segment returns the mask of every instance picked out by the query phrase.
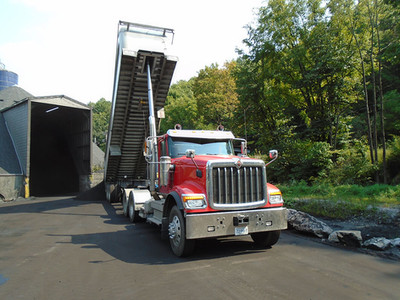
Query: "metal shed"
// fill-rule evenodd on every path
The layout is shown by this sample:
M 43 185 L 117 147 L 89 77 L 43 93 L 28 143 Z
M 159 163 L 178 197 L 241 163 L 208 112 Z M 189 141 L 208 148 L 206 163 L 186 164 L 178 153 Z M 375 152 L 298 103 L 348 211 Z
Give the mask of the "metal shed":
M 4 180 L 5 176 L 23 176 L 23 180 L 15 180 L 14 194 L 18 196 L 42 196 L 77 193 L 87 190 L 90 186 L 92 151 L 92 119 L 92 112 L 90 107 L 66 96 L 61 96 L 28 97 L 18 101 L 14 101 L 12 106 L 5 108 L 1 111 L 2 117 L 0 123 L 3 123 L 0 139 L 4 141 L 8 140 L 8 148 L 13 147 L 20 167 L 20 173 L 15 172 L 15 162 L 13 174 L 8 174 L 1 165 L 3 161 L 0 157 L 0 168 L 4 174 L 0 174 L 0 193 L 6 198 L 10 198 L 10 192 L 3 192 L 10 190 L 10 182 Z M 0 156 L 4 156 L 1 150 Z M 4 138 L 8 133 L 8 138 Z

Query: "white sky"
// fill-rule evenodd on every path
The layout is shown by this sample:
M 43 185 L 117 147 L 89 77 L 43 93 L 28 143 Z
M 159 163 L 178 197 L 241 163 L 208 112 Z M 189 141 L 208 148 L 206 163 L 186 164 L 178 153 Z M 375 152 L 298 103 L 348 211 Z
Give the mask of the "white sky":
M 243 48 L 242 40 L 247 37 L 247 32 L 243 27 L 255 20 L 255 9 L 266 3 L 262 0 L 203 0 L 199 1 L 185 0 L 115 0 L 111 1 L 87 0 L 0 0 L 0 61 L 5 65 L 6 69 L 19 74 L 19 86 L 35 96 L 64 95 L 85 103 L 98 101 L 102 97 L 111 100 L 113 84 L 117 30 L 119 20 L 170 28 L 175 29 L 174 54 L 180 58 L 174 74 L 173 82 L 190 79 L 206 66 L 216 63 L 222 66 L 224 62 L 236 58 L 235 48 Z

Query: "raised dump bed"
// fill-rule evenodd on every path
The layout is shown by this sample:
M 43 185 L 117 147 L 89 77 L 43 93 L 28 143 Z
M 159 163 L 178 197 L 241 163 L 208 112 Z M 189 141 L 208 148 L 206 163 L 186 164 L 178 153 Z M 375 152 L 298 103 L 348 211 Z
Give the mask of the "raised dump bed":
M 112 105 L 105 160 L 105 181 L 107 198 L 113 197 L 112 192 L 116 186 L 129 187 L 148 184 L 147 171 L 147 164 L 143 155 L 145 140 L 149 133 L 149 122 L 148 71 L 147 64 L 149 66 L 154 106 L 156 112 L 163 108 L 171 82 L 173 74 L 177 61 L 177 57 L 169 55 L 168 46 L 172 44 L 174 33 L 172 29 L 131 23 L 119 21 L 118 34 Z M 160 122 L 155 113 L 156 125 Z

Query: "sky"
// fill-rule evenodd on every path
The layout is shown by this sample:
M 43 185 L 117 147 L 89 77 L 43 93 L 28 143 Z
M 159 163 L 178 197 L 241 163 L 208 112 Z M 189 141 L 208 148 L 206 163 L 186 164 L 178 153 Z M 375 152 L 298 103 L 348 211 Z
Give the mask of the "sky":
M 265 5 L 265 0 L 203 0 L 199 1 L 187 0 L 115 0 L 111 1 L 85 0 L 0 0 L 0 60 L 7 70 L 17 73 L 19 77 L 18 86 L 35 96 L 65 95 L 84 103 L 95 102 L 102 98 L 111 101 L 115 61 L 115 55 L 118 24 L 119 20 L 170 28 L 174 29 L 175 34 L 172 54 L 179 58 L 172 82 L 187 80 L 197 75 L 200 70 L 216 62 L 219 66 L 237 57 L 235 49 L 244 47 L 242 40 L 247 37 L 246 25 L 255 21 L 258 7 Z

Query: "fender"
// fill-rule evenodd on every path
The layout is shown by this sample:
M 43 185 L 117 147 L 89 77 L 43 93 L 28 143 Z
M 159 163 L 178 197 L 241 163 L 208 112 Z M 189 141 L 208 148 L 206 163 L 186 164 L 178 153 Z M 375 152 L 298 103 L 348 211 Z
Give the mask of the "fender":
M 167 239 L 168 237 L 168 216 L 171 209 L 176 204 L 178 208 L 183 211 L 184 209 L 183 203 L 181 198 L 177 192 L 173 191 L 167 196 L 165 203 L 164 204 L 162 223 L 161 226 L 161 238 L 163 239 Z
M 163 215 L 164 217 L 168 217 L 168 214 L 171 208 L 175 205 L 181 210 L 184 210 L 184 208 L 182 200 L 180 196 L 177 192 L 173 191 L 167 196 L 165 203 L 164 204 L 164 208 Z

